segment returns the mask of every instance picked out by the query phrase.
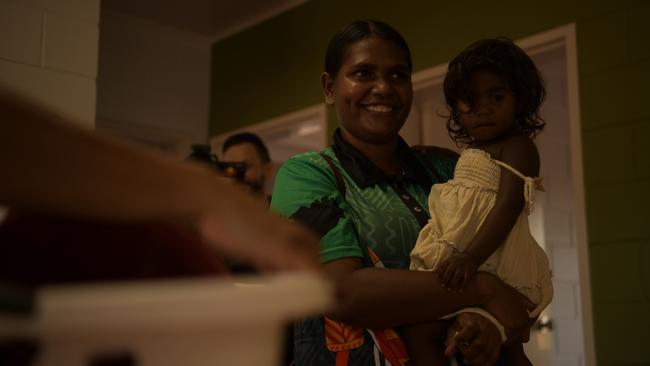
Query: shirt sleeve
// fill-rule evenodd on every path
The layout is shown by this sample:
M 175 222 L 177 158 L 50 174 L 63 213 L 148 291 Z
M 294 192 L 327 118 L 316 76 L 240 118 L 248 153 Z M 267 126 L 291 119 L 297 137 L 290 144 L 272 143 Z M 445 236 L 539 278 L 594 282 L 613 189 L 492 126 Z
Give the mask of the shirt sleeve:
M 454 155 L 445 153 L 441 153 L 437 151 L 428 151 L 423 157 L 428 160 L 433 166 L 444 181 L 450 180 L 453 176 L 457 160 L 457 157 Z
M 444 178 L 448 180 L 452 178 L 453 178 L 455 168 L 457 160 L 451 157 L 447 156 L 439 156 L 438 158 L 438 162 L 440 169 L 441 173 L 443 174 Z
M 306 153 L 292 158 L 283 164 L 276 175 L 271 205 L 272 210 L 303 224 L 309 227 L 321 236 L 320 247 L 321 262 L 326 262 L 349 257 L 363 257 L 351 216 L 351 209 L 340 193 L 333 173 L 321 156 L 316 153 Z

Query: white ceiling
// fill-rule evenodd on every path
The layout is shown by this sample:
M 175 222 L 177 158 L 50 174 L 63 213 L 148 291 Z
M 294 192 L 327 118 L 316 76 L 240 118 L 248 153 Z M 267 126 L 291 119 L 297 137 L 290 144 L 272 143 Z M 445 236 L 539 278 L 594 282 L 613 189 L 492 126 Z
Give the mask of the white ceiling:
M 221 39 L 273 17 L 305 2 L 307 0 L 102 0 L 102 11 L 116 12 L 134 16 L 188 31 L 217 40 Z

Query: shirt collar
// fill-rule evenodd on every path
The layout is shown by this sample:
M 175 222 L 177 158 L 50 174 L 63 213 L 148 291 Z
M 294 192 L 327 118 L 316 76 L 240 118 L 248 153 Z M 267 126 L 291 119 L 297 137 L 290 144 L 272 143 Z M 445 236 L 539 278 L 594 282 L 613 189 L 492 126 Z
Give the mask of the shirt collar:
M 433 182 L 425 172 L 425 167 L 422 166 L 415 155 L 416 154 L 401 137 L 399 137 L 396 154 L 403 167 L 404 175 L 401 177 L 390 176 L 378 167 L 357 149 L 342 138 L 340 129 L 337 129 L 334 134 L 332 148 L 341 165 L 358 186 L 363 189 L 381 182 L 390 182 L 406 178 L 417 182 L 428 190 Z

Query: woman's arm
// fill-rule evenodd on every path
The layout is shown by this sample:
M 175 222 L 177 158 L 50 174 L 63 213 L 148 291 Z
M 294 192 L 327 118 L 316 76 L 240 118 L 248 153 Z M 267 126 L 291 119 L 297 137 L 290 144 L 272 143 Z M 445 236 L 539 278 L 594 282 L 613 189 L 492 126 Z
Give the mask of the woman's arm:
M 356 258 L 347 258 L 327 263 L 324 270 L 338 283 L 338 305 L 335 312 L 329 315 L 334 319 L 350 324 L 362 327 L 379 328 L 431 321 L 448 314 L 466 307 L 481 306 L 496 317 L 506 329 L 509 338 L 520 339 L 528 335 L 528 317 L 526 309 L 533 306 L 526 298 L 491 274 L 481 272 L 471 279 L 465 292 L 461 293 L 444 289 L 436 275 L 432 272 L 377 268 L 364 268 L 360 260 Z
M 321 236 L 321 256 L 325 270 L 337 283 L 339 304 L 331 316 L 336 320 L 363 327 L 388 327 L 430 321 L 469 306 L 482 306 L 502 323 L 511 337 L 518 338 L 522 328 L 527 330 L 527 314 L 525 310 L 529 305 L 524 297 L 492 275 L 483 272 L 472 280 L 468 290 L 461 294 L 448 291 L 440 286 L 440 281 L 434 273 L 426 272 L 378 268 L 364 268 L 360 258 L 363 256 L 354 226 L 351 221 L 347 201 L 341 197 L 335 178 L 331 170 L 318 154 L 305 154 L 291 159 L 284 164 L 278 172 L 273 197 L 272 208 L 283 214 L 311 225 Z
M 265 202 L 253 198 L 241 189 L 206 167 L 173 160 L 158 154 L 111 139 L 98 136 L 79 127 L 43 107 L 0 88 L 0 167 L 3 177 L 0 181 L 0 204 L 23 209 L 69 216 L 128 221 L 162 219 L 190 218 L 201 221 L 204 233 L 214 246 L 231 256 L 249 259 L 262 267 L 311 267 L 315 265 L 316 239 L 304 230 L 278 216 L 269 213 Z M 302 240 L 301 251 L 294 250 L 297 236 Z
M 502 168 L 496 201 L 474 238 L 468 245 L 464 252 L 455 257 L 451 258 L 440 266 L 438 270 L 444 283 L 451 289 L 462 288 L 462 285 L 471 275 L 504 241 L 512 229 L 525 204 L 524 195 L 524 180 L 507 170 Z M 526 176 L 537 176 L 539 171 L 539 157 L 537 149 L 531 139 L 523 135 L 518 135 L 510 138 L 502 143 L 500 160 L 508 164 Z

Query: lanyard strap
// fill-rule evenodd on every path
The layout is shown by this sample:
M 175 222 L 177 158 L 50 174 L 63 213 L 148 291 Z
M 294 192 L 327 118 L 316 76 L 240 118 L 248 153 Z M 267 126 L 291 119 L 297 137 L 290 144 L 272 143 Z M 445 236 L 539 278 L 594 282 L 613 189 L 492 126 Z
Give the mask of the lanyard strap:
M 408 191 L 404 187 L 400 182 L 394 181 L 391 185 L 397 194 L 403 202 L 409 209 L 418 222 L 421 227 L 424 227 L 427 223 L 429 219 L 428 213 Z M 344 200 L 345 198 L 346 190 L 344 181 L 342 175 L 339 170 L 335 165 L 331 158 L 321 152 L 321 157 L 327 162 L 335 177 L 338 189 Z
M 422 207 L 418 202 L 404 187 L 400 181 L 394 181 L 391 185 L 397 194 L 403 202 L 409 209 L 418 222 L 420 227 L 424 227 L 428 223 L 429 217 L 427 210 Z
M 335 177 L 337 183 L 337 187 L 343 199 L 345 199 L 346 193 L 346 188 L 344 180 L 339 170 L 335 165 L 332 159 L 328 156 L 323 153 L 320 153 L 321 157 L 326 161 L 333 173 Z

